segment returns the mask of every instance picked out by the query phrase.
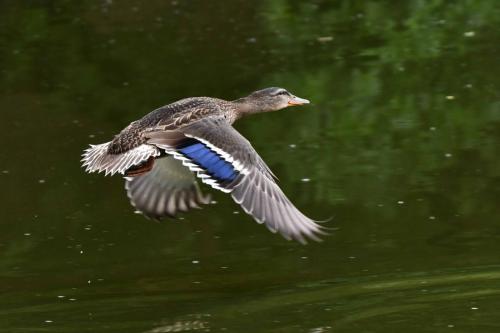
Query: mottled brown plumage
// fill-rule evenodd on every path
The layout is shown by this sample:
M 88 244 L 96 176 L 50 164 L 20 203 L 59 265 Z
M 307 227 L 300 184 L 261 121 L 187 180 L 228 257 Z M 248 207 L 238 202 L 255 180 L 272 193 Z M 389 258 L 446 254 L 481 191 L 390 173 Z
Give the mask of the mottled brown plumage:
M 133 122 L 123 130 L 112 140 L 108 150 L 108 154 L 119 154 L 139 146 L 147 142 L 147 138 L 144 134 L 152 128 L 162 128 L 165 130 L 172 130 L 197 121 L 197 120 L 214 117 L 224 117 L 232 124 L 240 114 L 240 106 L 235 102 L 230 102 L 220 99 L 205 97 L 194 97 L 180 100 L 171 104 L 159 108 L 146 115 L 142 119 Z

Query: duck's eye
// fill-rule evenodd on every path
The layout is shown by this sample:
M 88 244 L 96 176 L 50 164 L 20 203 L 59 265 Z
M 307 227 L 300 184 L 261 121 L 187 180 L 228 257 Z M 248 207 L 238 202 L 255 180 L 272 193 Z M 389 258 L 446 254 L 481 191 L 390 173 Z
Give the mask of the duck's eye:
M 283 95 L 289 95 L 289 93 L 285 90 L 281 90 L 283 91 L 280 91 L 275 94 L 276 96 Z

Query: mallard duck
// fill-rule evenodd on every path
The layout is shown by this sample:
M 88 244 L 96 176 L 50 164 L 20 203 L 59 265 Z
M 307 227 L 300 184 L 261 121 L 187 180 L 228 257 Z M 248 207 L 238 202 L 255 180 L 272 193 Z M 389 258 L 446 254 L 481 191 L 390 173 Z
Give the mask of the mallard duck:
M 215 189 L 231 194 L 232 198 L 259 223 L 264 223 L 270 231 L 279 233 L 287 239 L 294 239 L 305 244 L 306 239 L 320 240 L 319 235 L 324 233 L 324 228 L 300 212 L 290 201 L 278 186 L 272 172 L 247 139 L 232 127 L 233 123 L 244 116 L 257 113 L 275 111 L 291 106 L 309 104 L 308 100 L 295 96 L 283 88 L 273 87 L 256 91 L 245 97 L 232 101 L 206 97 L 186 98 L 159 108 L 127 126 L 109 142 L 92 146 L 84 151 L 82 162 L 87 172 L 102 172 L 106 175 L 121 174 L 125 176 L 125 188 L 131 203 L 137 211 L 149 218 L 159 220 L 165 217 L 173 217 L 177 214 L 210 202 L 209 197 L 202 193 L 194 176 Z

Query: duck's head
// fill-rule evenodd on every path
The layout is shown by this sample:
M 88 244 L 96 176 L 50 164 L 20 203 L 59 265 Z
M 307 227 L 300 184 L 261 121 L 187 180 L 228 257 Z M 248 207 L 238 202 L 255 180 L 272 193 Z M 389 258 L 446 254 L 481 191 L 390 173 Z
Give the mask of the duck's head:
M 292 94 L 283 88 L 276 87 L 272 87 L 256 91 L 247 96 L 236 101 L 237 102 L 243 104 L 245 113 L 253 113 L 275 111 L 291 106 L 301 105 L 311 103 L 306 99 L 300 98 Z

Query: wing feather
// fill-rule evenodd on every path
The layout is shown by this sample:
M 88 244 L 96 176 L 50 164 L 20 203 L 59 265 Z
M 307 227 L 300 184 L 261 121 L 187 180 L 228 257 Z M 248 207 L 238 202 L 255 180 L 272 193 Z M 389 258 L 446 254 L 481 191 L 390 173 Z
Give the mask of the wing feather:
M 182 163 L 170 156 L 165 156 L 155 160 L 152 170 L 147 173 L 134 177 L 127 177 L 125 186 L 127 193 L 132 205 L 140 212 L 147 217 L 154 219 L 161 219 L 167 216 L 173 217 L 179 212 L 185 212 L 192 208 L 196 208 L 209 202 L 209 197 L 202 194 L 194 176 Z

